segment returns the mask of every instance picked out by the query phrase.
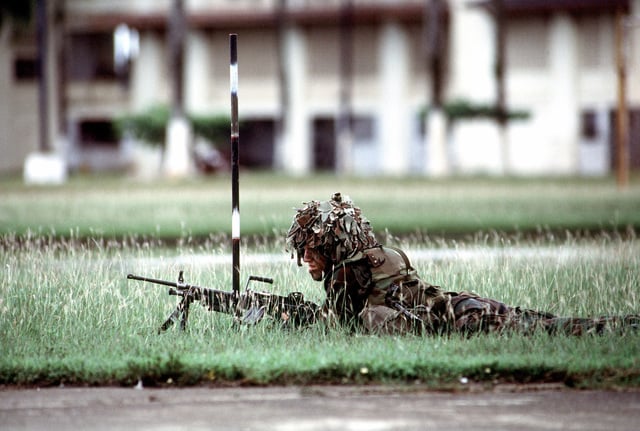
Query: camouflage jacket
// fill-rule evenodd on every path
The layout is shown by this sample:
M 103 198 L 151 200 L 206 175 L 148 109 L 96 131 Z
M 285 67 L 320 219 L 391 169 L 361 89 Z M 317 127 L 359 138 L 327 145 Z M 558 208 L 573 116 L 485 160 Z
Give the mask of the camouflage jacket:
M 327 299 L 324 305 L 325 314 L 333 315 L 341 323 L 376 333 L 401 333 L 408 332 L 429 334 L 459 332 L 468 334 L 512 329 L 528 333 L 540 328 L 550 333 L 560 332 L 577 335 L 593 332 L 601 332 L 606 328 L 629 326 L 637 327 L 640 320 L 637 316 L 585 318 L 561 318 L 548 313 L 508 306 L 494 299 L 484 298 L 469 292 L 450 292 L 425 282 L 420 278 L 403 251 L 396 248 L 379 246 L 367 249 L 336 265 L 325 274 L 324 285 Z

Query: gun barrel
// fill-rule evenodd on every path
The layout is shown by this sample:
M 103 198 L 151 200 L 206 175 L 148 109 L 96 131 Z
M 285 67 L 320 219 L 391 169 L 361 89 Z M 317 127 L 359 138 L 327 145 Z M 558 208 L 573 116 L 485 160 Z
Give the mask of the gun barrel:
M 158 279 L 144 277 L 131 274 L 127 274 L 127 279 L 130 279 L 158 284 L 176 288 L 178 287 L 177 283 Z

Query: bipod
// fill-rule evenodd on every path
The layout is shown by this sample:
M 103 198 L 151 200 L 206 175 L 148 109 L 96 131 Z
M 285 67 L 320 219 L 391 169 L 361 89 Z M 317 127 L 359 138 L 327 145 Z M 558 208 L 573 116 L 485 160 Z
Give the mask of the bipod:
M 179 320 L 180 322 L 179 329 L 185 332 L 188 319 L 190 305 L 194 300 L 194 293 L 189 289 L 184 290 L 180 289 L 185 287 L 183 275 L 183 271 L 180 271 L 177 284 L 178 288 L 177 290 L 172 288 L 169 289 L 169 295 L 174 295 L 182 297 L 176 308 L 163 323 L 158 330 L 158 334 L 165 331 Z

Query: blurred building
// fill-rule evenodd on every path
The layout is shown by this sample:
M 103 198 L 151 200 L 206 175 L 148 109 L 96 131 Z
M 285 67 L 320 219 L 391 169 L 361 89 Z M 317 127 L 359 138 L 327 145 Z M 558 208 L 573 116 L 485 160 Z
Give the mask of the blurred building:
M 188 24 L 184 58 L 184 95 L 186 111 L 196 114 L 227 114 L 229 110 L 229 33 L 239 33 L 239 86 L 241 163 L 250 167 L 278 169 L 296 174 L 341 168 L 348 172 L 373 175 L 500 173 L 523 174 L 607 174 L 612 168 L 617 101 L 616 46 L 616 10 L 624 13 L 627 95 L 629 105 L 632 166 L 640 167 L 640 25 L 632 18 L 640 16 L 640 0 L 509 0 L 497 1 L 440 0 L 183 0 Z M 168 18 L 172 0 L 52 0 L 48 2 L 48 142 L 65 157 L 70 170 L 122 169 L 134 163 L 137 152 L 114 132 L 113 118 L 171 102 L 168 57 Z M 37 44 L 35 27 L 4 22 L 0 30 L 0 172 L 21 171 L 26 155 L 39 149 L 38 127 Z M 446 121 L 441 134 L 427 119 L 441 98 L 445 111 L 449 102 L 462 101 L 471 106 L 495 106 L 502 84 L 506 109 L 526 112 L 527 117 L 508 121 L 503 128 L 493 117 Z M 497 34 L 496 4 L 504 8 L 504 81 L 496 76 Z M 436 67 L 442 68 L 442 78 L 436 79 Z

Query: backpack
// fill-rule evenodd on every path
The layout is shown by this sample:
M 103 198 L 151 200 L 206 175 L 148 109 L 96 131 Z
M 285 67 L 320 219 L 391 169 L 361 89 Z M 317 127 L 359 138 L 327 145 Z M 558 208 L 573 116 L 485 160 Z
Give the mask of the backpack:
M 390 293 L 389 289 L 392 284 L 395 286 L 412 286 L 412 290 L 417 289 L 424 284 L 420 279 L 405 253 L 399 248 L 387 246 L 381 246 L 373 248 L 367 249 L 362 252 L 368 263 L 371 273 L 371 284 L 369 290 L 368 301 L 369 305 L 385 305 L 387 302 L 386 296 Z
M 416 270 L 413 268 L 406 254 L 400 249 L 395 247 L 381 246 L 364 250 L 363 254 L 368 261 L 371 269 L 372 281 L 376 288 L 385 290 L 394 282 L 399 283 L 408 281 L 412 281 L 418 278 Z

